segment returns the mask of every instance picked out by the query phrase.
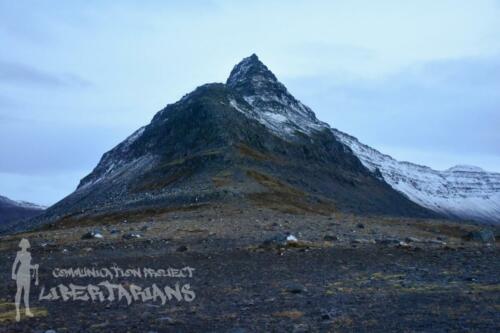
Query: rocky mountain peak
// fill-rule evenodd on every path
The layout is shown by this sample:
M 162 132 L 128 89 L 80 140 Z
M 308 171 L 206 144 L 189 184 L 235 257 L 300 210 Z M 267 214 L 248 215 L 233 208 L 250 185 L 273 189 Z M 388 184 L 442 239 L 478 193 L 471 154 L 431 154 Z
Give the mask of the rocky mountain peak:
M 270 85 L 279 83 L 274 74 L 261 62 L 256 54 L 252 54 L 250 57 L 245 58 L 236 65 L 235 65 L 228 78 L 226 83 L 228 87 L 235 89 L 242 88 L 251 88 L 255 89 L 264 88 L 263 84 Z
M 328 126 L 317 119 L 313 111 L 296 99 L 266 66 L 259 59 L 254 53 L 250 56 L 245 58 L 234 67 L 226 83 L 226 87 L 231 91 L 243 99 L 246 103 L 241 103 L 241 101 L 231 100 L 231 105 L 248 116 L 252 117 L 282 136 L 287 137 L 298 131 L 308 133 L 312 130 L 321 130 Z

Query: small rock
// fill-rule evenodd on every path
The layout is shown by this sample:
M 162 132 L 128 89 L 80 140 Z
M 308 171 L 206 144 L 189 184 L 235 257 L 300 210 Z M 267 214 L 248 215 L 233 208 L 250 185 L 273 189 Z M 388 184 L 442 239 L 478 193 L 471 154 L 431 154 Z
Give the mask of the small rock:
M 142 312 L 141 317 L 143 319 L 148 319 L 152 317 L 152 313 L 147 311 L 143 311 L 145 312 Z
M 142 235 L 138 233 L 131 232 L 129 233 L 128 233 L 124 235 L 123 234 L 123 239 L 129 240 L 130 239 L 138 238 L 142 238 Z
M 405 240 L 405 242 L 409 243 L 412 242 L 420 242 L 420 239 L 413 237 L 406 237 Z
M 103 237 L 102 233 L 98 230 L 93 230 L 88 232 L 83 235 L 82 235 L 81 239 L 102 239 Z
M 286 239 L 287 243 L 295 243 L 299 240 L 293 235 L 291 234 L 287 236 Z
M 51 329 L 47 330 L 46 329 L 45 333 L 57 333 L 55 330 Z
M 165 316 L 157 318 L 157 322 L 158 321 L 169 324 L 174 324 L 175 322 L 176 321 L 172 318 L 167 316 Z
M 187 246 L 183 245 L 179 246 L 176 250 L 178 252 L 184 252 L 188 250 Z
M 307 290 L 302 284 L 295 282 L 290 282 L 285 285 L 285 291 L 290 292 L 288 293 L 298 294 L 304 292 L 308 291 Z
M 310 332 L 308 325 L 304 324 L 294 324 L 292 332 L 295 333 L 305 333 Z
M 377 239 L 376 242 L 377 243 L 384 245 L 394 245 L 399 244 L 400 241 L 398 239 L 386 238 L 384 239 Z
M 288 245 L 287 244 L 287 236 L 286 236 L 282 234 L 277 234 L 267 239 L 262 243 L 262 247 L 267 248 L 279 247 Z
M 401 241 L 397 244 L 397 247 L 402 248 L 409 248 L 412 246 L 407 243 L 408 242 Z
M 365 228 L 364 224 L 360 223 L 358 223 L 357 226 L 358 228 L 363 229 Z
M 361 238 L 356 238 L 351 241 L 351 243 L 358 244 L 372 244 L 376 242 L 373 240 Z
M 339 316 L 339 312 L 335 309 L 325 310 L 327 309 L 322 309 L 321 312 L 321 319 L 327 321 L 333 320 L 334 319 Z
M 338 239 L 338 237 L 334 235 L 326 235 L 322 238 L 326 241 L 337 241 Z
M 447 243 L 443 241 L 437 240 L 438 239 L 434 240 L 429 240 L 428 243 L 440 245 L 444 245 L 443 246 L 447 245 Z

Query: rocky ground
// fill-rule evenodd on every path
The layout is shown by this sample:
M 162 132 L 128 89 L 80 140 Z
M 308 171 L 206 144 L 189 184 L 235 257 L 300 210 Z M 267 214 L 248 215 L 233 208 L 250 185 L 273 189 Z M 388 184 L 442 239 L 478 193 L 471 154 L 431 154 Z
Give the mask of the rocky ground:
M 500 253 L 490 233 L 474 234 L 471 240 L 464 237 L 484 228 L 476 225 L 444 221 L 355 216 L 344 214 L 314 215 L 291 215 L 264 209 L 232 208 L 219 206 L 161 213 L 153 217 L 81 221 L 31 233 L 2 237 L 0 244 L 0 270 L 4 283 L 0 285 L 0 332 L 327 332 L 331 331 L 406 332 L 446 332 L 453 331 L 496 332 L 500 331 Z M 16 323 L 13 299 L 17 285 L 11 278 L 11 269 L 20 238 L 27 238 L 31 243 L 32 264 L 40 264 L 38 287 L 32 280 L 31 305 L 34 318 L 23 317 Z M 62 277 L 62 269 L 75 268 L 103 269 L 111 267 L 160 273 L 159 269 L 191 267 L 195 271 L 165 271 L 178 276 L 125 276 L 125 270 L 117 277 Z M 88 286 L 95 286 L 104 281 L 123 287 L 121 301 L 116 288 L 115 300 L 110 301 L 104 287 L 99 289 L 106 298 L 102 301 L 90 299 Z M 153 285 L 175 289 L 176 282 L 184 291 L 179 294 L 156 293 L 156 300 L 143 295 L 134 300 L 132 290 L 134 285 L 144 289 Z M 66 291 L 67 300 L 49 298 L 51 287 L 62 285 L 71 288 L 71 284 L 87 288 L 73 293 Z M 126 293 L 133 298 L 128 305 Z M 54 291 L 61 297 L 61 288 Z M 165 305 L 161 301 L 161 296 L 166 297 Z

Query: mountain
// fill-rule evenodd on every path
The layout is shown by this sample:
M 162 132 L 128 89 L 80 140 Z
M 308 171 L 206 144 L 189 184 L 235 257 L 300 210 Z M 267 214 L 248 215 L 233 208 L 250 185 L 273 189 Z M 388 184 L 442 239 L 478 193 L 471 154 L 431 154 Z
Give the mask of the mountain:
M 330 212 L 339 210 L 360 213 L 428 217 L 437 215 L 411 201 L 404 195 L 390 187 L 381 177 L 367 169 L 347 146 L 339 141 L 328 124 L 319 121 L 311 110 L 293 97 L 256 55 L 252 55 L 235 66 L 225 84 L 219 83 L 205 84 L 157 113 L 148 125 L 139 129 L 117 146 L 103 155 L 99 163 L 91 173 L 81 180 L 75 192 L 48 209 L 43 216 L 32 221 L 35 225 L 57 221 L 80 221 L 98 216 L 102 218 L 122 218 L 128 214 L 155 214 L 164 210 L 218 203 L 231 204 L 242 207 L 265 207 L 288 212 Z
M 370 147 L 359 142 L 356 138 L 337 130 L 333 130 L 337 139 L 349 147 L 367 168 L 375 173 L 380 173 L 385 181 L 395 189 L 404 194 L 415 203 L 432 210 L 442 215 L 457 219 L 468 219 L 490 223 L 500 223 L 500 173 L 487 172 L 474 166 L 459 165 L 444 171 L 434 170 L 428 167 L 406 162 L 400 162 Z
M 0 231 L 9 229 L 14 225 L 24 219 L 33 217 L 42 213 L 45 207 L 39 206 L 35 204 L 23 201 L 15 201 L 3 196 L 0 196 Z

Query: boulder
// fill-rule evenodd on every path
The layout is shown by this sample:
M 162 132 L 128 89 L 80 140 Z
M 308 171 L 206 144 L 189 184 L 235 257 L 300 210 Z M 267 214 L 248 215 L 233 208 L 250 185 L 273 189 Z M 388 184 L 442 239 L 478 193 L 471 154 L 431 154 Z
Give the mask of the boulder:
M 178 252 L 184 252 L 188 250 L 187 246 L 183 245 L 179 246 L 176 250 Z
M 82 235 L 81 239 L 102 239 L 103 237 L 102 233 L 98 230 L 92 230 Z
M 283 234 L 277 234 L 267 239 L 262 243 L 262 247 L 267 248 L 283 247 L 287 245 L 287 236 Z
M 124 235 L 123 234 L 123 239 L 130 240 L 128 239 L 142 238 L 142 235 L 138 233 L 137 233 L 132 232 L 128 233 Z
M 290 282 L 286 284 L 284 290 L 290 293 L 297 294 L 302 293 L 307 291 L 307 289 L 302 284 L 295 282 Z
M 495 236 L 493 232 L 489 229 L 480 229 L 482 230 L 477 230 L 469 232 L 465 237 L 465 239 L 472 241 L 487 243 L 494 243 L 495 241 Z

